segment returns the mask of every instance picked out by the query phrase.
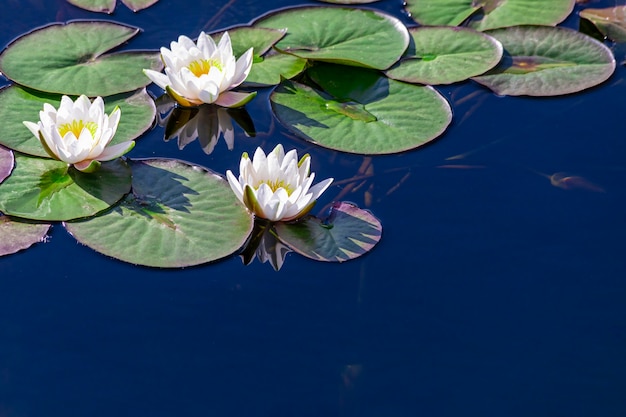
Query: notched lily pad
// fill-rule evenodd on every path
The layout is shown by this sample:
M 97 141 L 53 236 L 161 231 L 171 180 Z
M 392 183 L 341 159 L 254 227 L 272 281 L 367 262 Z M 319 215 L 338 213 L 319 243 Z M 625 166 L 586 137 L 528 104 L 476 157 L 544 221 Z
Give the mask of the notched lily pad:
M 320 261 L 333 262 L 341 262 L 354 259 L 372 250 L 379 241 L 382 234 L 382 226 L 379 220 L 368 211 L 360 209 L 356 205 L 345 202 L 336 202 L 331 208 L 328 218 L 321 220 L 313 216 L 309 216 L 295 223 L 275 223 L 275 230 L 279 239 L 294 251 L 309 258 Z
M 307 73 L 323 90 L 317 89 L 301 83 L 285 80 L 274 90 L 270 97 L 273 111 L 279 120 L 290 130 L 299 136 L 320 146 L 346 152 L 362 154 L 387 154 L 401 152 L 419 147 L 441 135 L 451 121 L 452 113 L 448 102 L 432 87 L 407 84 L 382 76 L 376 71 L 338 65 L 322 64 L 310 68 Z
M 116 4 L 116 0 L 66 0 L 71 4 L 83 9 L 94 12 L 106 13 L 110 14 L 114 12 Z M 122 0 L 123 5 L 124 4 L 134 12 L 144 9 L 151 6 L 159 0 Z
M 504 1 L 494 0 L 408 0 L 406 8 L 414 20 L 422 25 L 432 26 L 437 25 L 458 26 L 470 18 L 469 26 L 479 31 L 521 25 L 544 25 L 553 26 L 564 20 L 573 10 L 575 0 L 508 0 Z
M 164 159 L 130 161 L 133 173 L 132 191 L 117 205 L 98 216 L 83 220 L 64 223 L 67 230 L 80 242 L 103 254 L 129 263 L 147 266 L 167 268 L 191 266 L 214 261 L 231 255 L 244 245 L 253 228 L 253 218 L 236 197 L 225 179 L 207 169 L 180 161 Z
M 10 218 L 0 214 L 0 256 L 3 256 L 15 253 L 21 250 L 26 249 L 36 243 L 44 241 L 51 224 L 37 223 L 32 223 Z
M 446 27 L 421 27 L 410 29 L 413 41 L 407 53 L 400 62 L 385 73 L 388 77 L 407 82 L 426 84 L 430 85 L 449 84 L 469 79 L 470 77 L 482 74 L 495 66 L 501 59 L 503 50 L 500 42 L 492 37 L 468 28 Z
M 9 177 L 0 184 L 0 210 L 5 214 L 28 219 L 50 221 L 60 221 L 91 216 L 106 209 L 116 203 L 130 190 L 131 172 L 126 162 L 121 159 L 103 162 L 99 170 L 93 173 L 83 173 L 60 161 L 15 154 L 15 168 Z
M 106 52 L 126 42 L 139 33 L 140 29 L 106 21 L 76 21 L 65 24 L 56 23 L 35 30 L 22 36 L 11 43 L 0 56 L 0 70 L 6 77 L 19 84 L 36 90 L 67 95 L 107 96 L 135 90 L 148 85 L 150 81 L 141 70 L 145 68 L 159 71 L 163 68 L 158 52 L 148 51 L 131 51 L 111 53 Z
M 553 96 L 577 92 L 599 84 L 609 78 L 615 69 L 615 59 L 610 49 L 589 36 L 567 28 L 538 26 L 522 26 L 489 31 L 485 32 L 501 42 L 505 50 L 503 59 L 494 69 L 481 76 L 472 79 L 486 86 L 498 94 L 503 95 Z
M 0 184 L 6 178 L 8 177 L 13 169 L 14 163 L 14 158 L 13 153 L 10 149 L 0 146 Z
M 579 16 L 593 23 L 601 33 L 610 39 L 616 42 L 626 42 L 626 6 L 615 6 L 615 7 L 596 9 L 592 8 L 588 8 L 580 11 Z
M 287 35 L 276 44 L 275 48 L 283 52 L 292 54 L 301 58 L 379 69 L 387 69 L 401 57 L 409 43 L 409 34 L 405 26 L 396 18 L 378 11 L 339 7 L 298 7 L 283 10 L 266 15 L 253 23 L 254 27 L 265 27 L 287 30 Z
M 44 103 L 49 103 L 57 109 L 61 103 L 61 95 L 40 92 L 15 85 L 11 85 L 0 90 L 0 139 L 0 143 L 17 151 L 35 156 L 48 157 L 39 140 L 23 125 L 23 121 L 37 122 Z M 117 131 L 110 144 L 114 144 L 136 139 L 151 127 L 156 115 L 156 110 L 154 101 L 144 88 L 133 92 L 105 97 L 105 110 L 109 115 L 117 105 L 121 110 L 121 116 Z

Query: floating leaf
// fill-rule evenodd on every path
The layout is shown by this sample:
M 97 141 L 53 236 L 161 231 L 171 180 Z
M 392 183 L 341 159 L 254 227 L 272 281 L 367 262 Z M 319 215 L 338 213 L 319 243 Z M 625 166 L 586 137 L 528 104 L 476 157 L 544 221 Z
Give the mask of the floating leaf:
M 501 29 L 485 32 L 501 41 L 505 50 L 504 58 L 498 66 L 484 75 L 472 78 L 501 95 L 551 96 L 574 93 L 599 84 L 609 78 L 615 69 L 615 60 L 611 51 L 601 43 L 590 37 L 570 29 L 538 26 L 527 26 Z
M 61 103 L 61 95 L 38 92 L 13 85 L 0 90 L 0 139 L 0 143 L 17 151 L 35 156 L 48 157 L 39 140 L 23 125 L 23 121 L 37 122 L 44 103 L 49 103 L 57 109 Z M 105 110 L 109 115 L 117 105 L 121 110 L 121 116 L 117 131 L 111 143 L 115 144 L 135 139 L 148 130 L 153 122 L 156 114 L 155 103 L 144 88 L 134 92 L 111 96 L 105 98 Z
M 346 152 L 365 154 L 383 154 L 394 153 L 416 148 L 439 136 L 450 123 L 452 115 L 450 105 L 433 87 L 412 85 L 386 78 L 375 71 L 353 67 L 326 64 L 317 65 L 309 70 L 309 74 L 325 91 L 318 90 L 306 85 L 286 80 L 281 83 L 270 96 L 273 111 L 280 121 L 289 129 L 298 135 L 321 146 Z
M 239 201 L 223 178 L 201 167 L 174 160 L 153 159 L 131 162 L 133 174 L 133 191 L 116 206 L 96 217 L 74 222 L 66 222 L 65 227 L 80 242 L 103 254 L 134 264 L 156 267 L 184 267 L 213 261 L 229 256 L 241 248 L 252 231 L 253 218 Z
M 10 149 L 0 146 L 0 184 L 6 178 L 7 178 L 13 169 L 14 163 L 14 158 L 13 153 Z
M 135 51 L 104 54 L 109 50 L 118 46 L 135 36 L 139 29 L 115 23 L 102 21 L 78 21 L 65 24 L 52 24 L 26 34 L 11 43 L 0 56 L 0 69 L 6 77 L 19 84 L 36 90 L 69 95 L 106 96 L 135 90 L 147 85 L 151 82 L 142 72 L 143 68 L 159 71 L 163 68 L 158 52 L 139 52 Z
M 50 227 L 50 224 L 30 223 L 19 221 L 0 214 L 0 256 L 11 254 L 27 248 L 34 244 L 45 240 L 45 237 Z
M 322 220 L 309 216 L 297 223 L 275 223 L 275 230 L 278 238 L 294 251 L 311 259 L 329 262 L 341 262 L 357 258 L 371 250 L 380 240 L 382 232 L 382 226 L 379 220 L 372 215 L 369 211 L 363 210 L 350 203 L 344 202 L 333 203 L 328 219 Z
M 431 0 L 427 1 L 415 0 L 408 0 L 406 7 L 413 19 L 422 25 L 437 25 L 458 26 L 466 20 L 471 17 L 470 26 L 475 29 L 483 31 L 483 30 L 522 25 L 547 25 L 552 26 L 564 20 L 573 10 L 575 0 L 508 0 L 504 1 L 486 0 Z
M 145 9 L 157 3 L 158 0 L 121 0 L 123 4 L 127 6 L 129 8 L 134 12 Z
M 601 33 L 616 42 L 626 42 L 626 6 L 615 6 L 615 7 L 596 9 L 590 8 L 580 11 L 579 16 L 592 22 L 598 29 Z
M 285 36 L 286 30 L 246 26 L 241 26 L 228 29 L 234 56 L 239 57 L 245 53 L 249 48 L 253 48 L 254 59 L 256 60 L 261 56 L 270 50 L 272 46 Z M 223 37 L 224 30 L 211 34 L 212 38 L 217 42 Z
M 326 3 L 341 4 L 364 4 L 373 3 L 381 0 L 318 0 Z
M 82 9 L 94 12 L 108 13 L 112 13 L 114 11 L 116 4 L 116 0 L 67 0 L 69 3 Z
M 280 29 L 287 29 L 287 35 L 276 44 L 275 48 L 302 58 L 380 69 L 387 69 L 400 58 L 408 46 L 410 37 L 407 29 L 398 19 L 378 11 L 351 8 L 333 7 L 299 7 L 279 11 L 263 17 L 255 22 L 253 26 Z
M 83 173 L 62 162 L 50 159 L 31 157 L 15 154 L 15 168 L 11 174 L 0 186 L 0 210 L 8 215 L 37 220 L 53 221 L 66 220 L 90 216 L 106 209 L 117 202 L 130 190 L 131 178 L 130 167 L 121 159 L 102 163 L 100 169 L 93 173 Z
M 401 81 L 433 85 L 442 84 L 448 84 L 465 80 L 473 76 L 482 74 L 495 66 L 500 60 L 502 56 L 502 44 L 492 37 L 471 29 L 452 27 L 421 27 L 409 29 L 413 39 L 413 44 L 400 62 L 386 72 L 387 76 Z

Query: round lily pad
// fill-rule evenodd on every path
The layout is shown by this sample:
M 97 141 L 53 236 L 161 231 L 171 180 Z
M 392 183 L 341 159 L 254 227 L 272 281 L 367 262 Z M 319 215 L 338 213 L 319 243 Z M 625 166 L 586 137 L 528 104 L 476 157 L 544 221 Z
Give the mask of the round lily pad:
M 106 96 L 134 90 L 148 85 L 151 81 L 143 74 L 142 69 L 162 70 L 162 64 L 158 52 L 147 52 L 131 51 L 107 54 L 106 52 L 126 42 L 139 33 L 140 29 L 106 21 L 78 21 L 65 24 L 56 23 L 35 30 L 22 36 L 11 43 L 0 56 L 0 70 L 6 77 L 19 84 L 36 90 L 69 95 Z
M 31 223 L 19 221 L 0 214 L 0 256 L 11 254 L 27 248 L 36 243 L 44 241 L 51 224 L 37 223 Z
M 39 122 L 39 113 L 46 102 L 58 108 L 61 101 L 61 95 L 45 93 L 20 87 L 16 85 L 11 85 L 0 90 L 0 139 L 0 143 L 17 151 L 35 156 L 48 157 L 39 140 L 24 126 L 23 121 Z M 116 134 L 110 144 L 119 143 L 137 138 L 151 127 L 156 115 L 155 103 L 145 89 L 140 89 L 135 92 L 120 94 L 104 98 L 106 111 L 109 115 L 117 105 L 121 111 L 121 117 Z
M 59 221 L 91 216 L 110 207 L 122 198 L 130 190 L 131 172 L 127 164 L 121 159 L 104 162 L 95 173 L 83 173 L 59 161 L 15 154 L 15 169 L 6 180 L 0 184 L 0 211 L 8 215 L 36 220 Z
M 386 72 L 387 77 L 407 82 L 433 85 L 454 83 L 482 74 L 495 66 L 501 59 L 503 50 L 501 43 L 492 37 L 468 28 L 448 27 L 420 27 L 409 29 L 413 39 L 413 44 L 400 62 Z
M 275 230 L 279 239 L 294 251 L 309 258 L 320 261 L 333 262 L 341 262 L 354 259 L 372 250 L 381 238 L 382 228 L 380 221 L 369 212 L 347 202 L 338 202 L 333 204 L 328 218 L 323 220 L 310 216 L 296 223 L 275 223 Z
M 610 49 L 591 37 L 567 28 L 538 26 L 525 26 L 492 30 L 485 32 L 500 41 L 505 49 L 504 56 L 500 64 L 485 74 L 472 79 L 487 87 L 500 95 L 554 96 L 577 92 L 599 84 L 609 78 L 615 69 L 615 59 Z
M 575 0 L 508 0 L 504 1 L 484 0 L 407 0 L 406 8 L 412 18 L 422 25 L 439 25 L 458 26 L 472 16 L 469 26 L 480 31 L 491 29 L 521 25 L 547 25 L 552 26 L 564 20 L 573 10 Z
M 390 79 L 375 71 L 353 67 L 326 64 L 312 67 L 308 73 L 325 91 L 319 90 L 301 83 L 285 80 L 273 92 L 270 97 L 272 108 L 278 119 L 290 130 L 299 136 L 323 147 L 357 154 L 389 154 L 417 148 L 441 135 L 451 121 L 452 113 L 448 103 L 433 87 L 408 84 Z
M 190 266 L 214 261 L 231 255 L 244 245 L 253 228 L 253 217 L 236 197 L 225 179 L 207 169 L 180 161 L 164 159 L 130 160 L 133 173 L 132 192 L 116 206 L 98 216 L 78 221 L 64 223 L 67 230 L 80 242 L 101 253 L 126 262 L 140 265 L 165 268 Z
M 0 146 L 0 184 L 6 178 L 8 177 L 13 169 L 14 163 L 14 158 L 13 153 L 10 149 Z
M 616 6 L 613 7 L 597 9 L 593 8 L 588 8 L 580 11 L 579 16 L 584 19 L 588 20 L 594 24 L 601 33 L 616 42 L 626 42 L 626 6 Z
M 409 44 L 410 36 L 405 26 L 396 18 L 378 11 L 340 7 L 299 7 L 279 11 L 265 16 L 252 24 L 257 27 L 265 27 L 287 30 L 287 35 L 276 44 L 275 48 L 302 58 L 379 69 L 387 69 L 401 57 Z
M 80 8 L 94 12 L 106 13 L 110 14 L 114 12 L 116 4 L 116 0 L 66 0 L 70 3 Z M 135 12 L 146 8 L 156 3 L 159 0 L 122 0 L 122 3 Z

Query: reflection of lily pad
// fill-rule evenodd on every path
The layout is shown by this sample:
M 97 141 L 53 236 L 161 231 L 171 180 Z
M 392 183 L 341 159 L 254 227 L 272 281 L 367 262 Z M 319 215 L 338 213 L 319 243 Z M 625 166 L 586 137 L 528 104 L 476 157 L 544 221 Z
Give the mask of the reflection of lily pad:
M 15 154 L 15 168 L 11 174 L 0 186 L 0 210 L 6 214 L 30 219 L 51 221 L 66 220 L 90 216 L 104 210 L 119 201 L 130 189 L 131 173 L 127 164 L 120 159 L 108 162 L 103 162 L 99 170 L 93 173 L 83 173 L 64 163 L 56 160 L 23 156 Z
M 416 148 L 438 137 L 450 123 L 452 114 L 449 104 L 433 87 L 407 84 L 384 77 L 375 71 L 353 67 L 326 64 L 312 67 L 308 73 L 325 91 L 320 91 L 306 85 L 286 80 L 277 87 L 270 97 L 274 113 L 285 126 L 298 135 L 321 146 L 346 152 L 365 154 L 385 154 L 399 152 Z
M 296 223 L 278 223 L 274 225 L 278 238 L 293 250 L 298 253 L 315 260 L 330 262 L 341 262 L 359 257 L 371 250 L 380 240 L 382 232 L 382 224 L 369 211 L 363 210 L 350 203 L 338 202 L 332 206 L 329 217 L 322 221 L 314 217 L 310 216 Z
M 182 267 L 214 261 L 230 255 L 243 246 L 253 227 L 253 218 L 232 192 L 226 180 L 203 168 L 175 160 L 153 159 L 142 161 L 130 161 L 133 173 L 133 191 L 117 205 L 99 216 L 75 222 L 65 222 L 66 229 L 80 242 L 101 253 L 130 263 L 158 267 Z
M 596 9 L 590 8 L 580 11 L 579 16 L 592 22 L 598 29 L 604 35 L 616 42 L 626 42 L 626 6 L 617 6 L 615 7 Z
M 407 0 L 407 9 L 413 19 L 422 25 L 440 25 L 457 26 L 470 17 L 474 18 L 470 23 L 471 27 L 478 30 L 483 30 L 521 25 L 548 25 L 552 26 L 564 20 L 573 10 L 575 0 L 508 0 L 504 1 L 484 0 Z
M 378 11 L 338 7 L 299 7 L 279 11 L 263 17 L 255 22 L 253 26 L 280 29 L 287 29 L 287 35 L 276 44 L 275 48 L 302 58 L 380 69 L 387 69 L 400 58 L 409 44 L 408 30 L 398 19 Z
M 20 152 L 37 156 L 48 157 L 38 139 L 22 124 L 23 120 L 37 122 L 44 103 L 49 103 L 58 109 L 61 99 L 60 95 L 44 93 L 25 89 L 15 85 L 0 89 L 0 139 L 0 143 Z M 114 144 L 135 139 L 150 128 L 154 120 L 156 112 L 154 102 L 144 88 L 132 93 L 126 93 L 105 98 L 105 110 L 109 115 L 117 105 L 121 110 L 121 116 L 117 131 L 111 143 Z
M 1 146 L 0 147 L 0 183 L 7 177 L 8 177 L 11 172 L 13 168 L 14 162 L 14 157 L 12 151 Z
M 498 66 L 484 75 L 472 78 L 501 95 L 551 96 L 574 93 L 599 84 L 609 78 L 615 69 L 615 59 L 610 49 L 594 39 L 571 29 L 539 26 L 527 26 L 501 29 L 485 32 L 500 41 L 505 49 L 504 58 Z
M 50 227 L 50 224 L 29 223 L 18 221 L 14 219 L 10 219 L 6 216 L 0 214 L 0 256 L 11 254 L 27 248 L 36 243 L 43 241 Z
M 12 42 L 0 56 L 0 69 L 6 77 L 17 83 L 37 90 L 69 95 L 106 96 L 134 90 L 145 86 L 151 82 L 143 73 L 142 69 L 147 68 L 159 71 L 163 68 L 158 52 L 139 52 L 135 51 L 110 54 L 104 53 L 127 41 L 138 33 L 139 29 L 115 23 L 102 21 L 78 21 L 65 24 L 53 24 L 33 31 Z
M 409 29 L 413 39 L 413 43 L 408 52 L 399 63 L 386 72 L 387 76 L 395 79 L 413 83 L 419 83 L 432 85 L 452 83 L 465 80 L 473 76 L 480 75 L 493 67 L 499 62 L 502 55 L 502 46 L 499 41 L 485 34 L 467 28 L 447 27 L 420 27 Z

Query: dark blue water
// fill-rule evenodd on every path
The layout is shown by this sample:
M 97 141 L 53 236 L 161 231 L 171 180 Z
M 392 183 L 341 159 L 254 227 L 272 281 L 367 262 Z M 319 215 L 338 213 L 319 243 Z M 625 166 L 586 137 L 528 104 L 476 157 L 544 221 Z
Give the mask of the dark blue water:
M 625 68 L 620 64 L 613 77 L 601 86 L 580 94 L 556 98 L 501 98 L 469 82 L 440 89 L 452 105 L 455 119 L 445 135 L 430 146 L 400 155 L 368 158 L 315 148 L 286 133 L 269 112 L 266 89 L 247 107 L 256 123 L 257 137 L 248 139 L 239 128 L 232 152 L 221 141 L 211 155 L 204 154 L 196 141 L 180 152 L 175 142 L 163 142 L 163 130 L 156 128 L 139 141 L 129 157 L 173 157 L 201 164 L 220 172 L 237 168 L 240 155 L 261 146 L 268 151 L 277 143 L 311 153 L 318 178 L 334 177 L 337 181 L 320 200 L 318 209 L 338 198 L 371 210 L 384 224 L 383 241 L 368 256 L 339 265 L 311 261 L 292 253 L 279 272 L 257 261 L 245 267 L 237 256 L 215 264 L 179 270 L 160 270 L 129 266 L 84 248 L 56 224 L 48 242 L 0 259 L 0 417 L 198 416 L 297 417 L 369 416 L 494 417 L 626 417 L 626 204 Z M 120 5 L 112 17 L 84 12 L 58 0 L 3 0 L 0 41 L 3 46 L 15 37 L 47 22 L 100 17 L 142 27 L 144 31 L 128 48 L 156 49 L 183 34 L 194 37 L 202 30 L 210 31 L 246 23 L 270 9 L 298 4 L 289 0 L 165 1 L 135 15 Z M 408 22 L 399 0 L 371 4 Z M 371 163 L 372 175 L 359 187 L 349 182 L 363 164 Z M 564 171 L 578 180 L 553 186 L 548 176 Z M 615 5 L 615 1 L 588 2 L 588 8 Z M 623 62 L 624 51 L 617 48 L 617 60 Z M 566 24 L 578 27 L 575 14 Z

